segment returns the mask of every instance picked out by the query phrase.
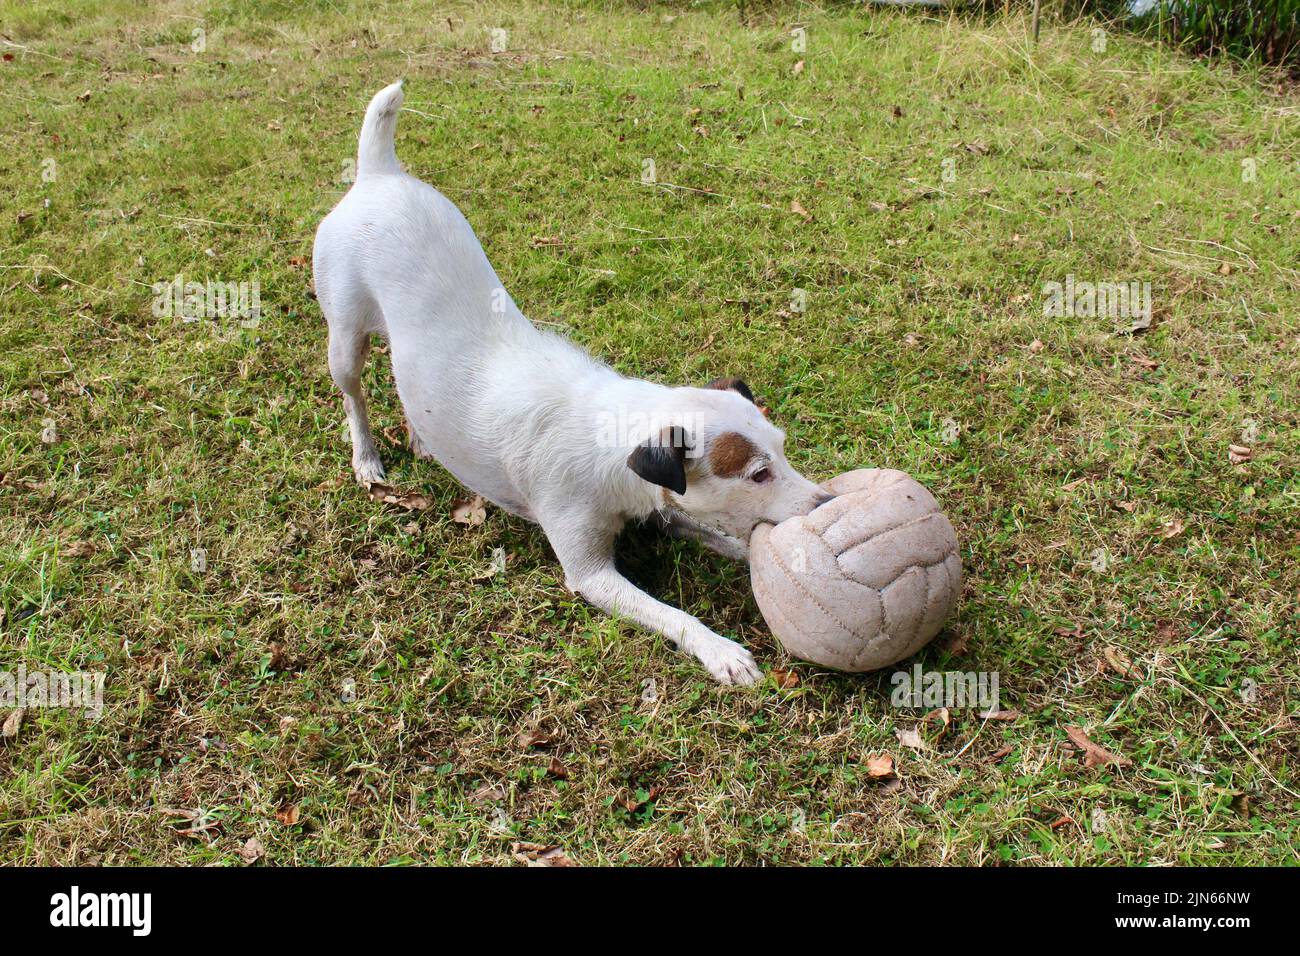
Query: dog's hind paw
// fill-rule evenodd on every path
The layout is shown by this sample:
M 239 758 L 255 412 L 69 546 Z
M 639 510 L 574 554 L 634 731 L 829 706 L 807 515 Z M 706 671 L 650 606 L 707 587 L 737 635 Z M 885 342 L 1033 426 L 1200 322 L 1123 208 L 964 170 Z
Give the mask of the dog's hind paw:
M 371 484 L 382 482 L 386 477 L 385 470 L 377 453 L 372 453 L 354 456 L 352 464 L 356 481 L 363 487 L 368 488 Z

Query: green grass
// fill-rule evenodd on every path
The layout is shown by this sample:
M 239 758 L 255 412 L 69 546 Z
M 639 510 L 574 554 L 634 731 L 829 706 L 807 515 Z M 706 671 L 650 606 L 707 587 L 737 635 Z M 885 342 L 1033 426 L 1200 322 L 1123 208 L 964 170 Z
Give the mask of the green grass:
M 645 10 L 517 3 L 430 8 L 400 3 L 2 3 L 0 78 L 0 666 L 107 672 L 104 717 L 30 710 L 17 737 L 0 741 L 0 860 L 19 863 L 240 863 L 239 848 L 256 836 L 271 863 L 513 863 L 515 841 L 557 845 L 578 863 L 1284 864 L 1297 862 L 1300 553 L 1299 96 L 1272 77 L 1206 62 L 1119 34 L 1094 53 L 1088 25 L 1047 24 L 1035 49 L 1022 19 L 943 19 L 848 8 L 703 6 Z M 309 293 L 312 232 L 339 195 L 367 97 L 399 75 L 408 80 L 398 155 L 461 206 L 514 297 L 532 319 L 559 327 L 626 373 L 682 384 L 739 373 L 771 407 L 797 466 L 818 477 L 869 464 L 907 469 L 934 489 L 959 530 L 968 580 L 949 632 L 919 656 L 925 668 L 999 672 L 1002 700 L 1020 719 L 984 722 L 965 710 L 922 752 L 899 745 L 924 712 L 889 707 L 889 675 L 838 676 L 789 660 L 765 630 L 742 569 L 690 545 L 635 533 L 627 560 L 638 580 L 801 679 L 795 688 L 721 689 L 660 639 L 597 613 L 569 595 L 541 532 L 495 510 L 475 529 L 449 520 L 460 490 L 444 471 L 386 443 L 390 480 L 435 499 L 415 515 L 373 503 L 350 480 L 342 409 L 326 370 L 323 321 Z M 1066 278 L 1151 282 L 1155 327 L 1133 337 L 1112 317 L 1044 318 L 1042 284 Z M 261 325 L 154 317 L 151 285 L 176 275 L 260 283 Z M 385 355 L 368 374 L 375 426 L 401 431 Z M 1075 724 L 1133 766 L 1088 769 L 1066 739 Z M 871 780 L 865 760 L 885 751 L 897 758 L 898 783 Z M 1130 678 L 1104 668 L 1107 647 L 1133 660 Z M 510 555 L 505 575 L 482 577 L 496 547 Z M 509 30 L 507 53 L 489 51 L 491 27 Z M 792 26 L 807 27 L 807 52 L 790 50 Z M 659 185 L 641 184 L 644 158 L 655 159 Z M 1228 445 L 1250 445 L 1251 461 L 1230 463 Z M 192 573 L 189 551 L 202 547 L 210 566 Z

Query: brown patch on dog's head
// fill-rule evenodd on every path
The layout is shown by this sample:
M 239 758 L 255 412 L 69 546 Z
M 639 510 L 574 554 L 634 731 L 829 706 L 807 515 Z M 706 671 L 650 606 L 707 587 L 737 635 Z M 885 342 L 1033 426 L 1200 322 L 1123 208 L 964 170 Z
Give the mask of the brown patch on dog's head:
M 711 472 L 716 476 L 726 478 L 735 477 L 742 473 L 747 463 L 759 453 L 759 449 L 747 438 L 737 432 L 727 432 L 720 435 L 713 441 L 708 457 Z

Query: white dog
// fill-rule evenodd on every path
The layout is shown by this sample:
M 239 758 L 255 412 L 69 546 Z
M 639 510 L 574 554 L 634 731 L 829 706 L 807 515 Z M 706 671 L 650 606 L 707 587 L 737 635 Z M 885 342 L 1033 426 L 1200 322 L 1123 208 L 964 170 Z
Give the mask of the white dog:
M 329 327 L 329 367 L 342 393 L 353 445 L 352 467 L 364 486 L 385 478 L 360 384 L 372 334 L 388 340 L 396 383 L 416 455 L 435 458 L 463 484 L 509 512 L 540 524 L 564 569 L 567 587 L 598 607 L 658 632 L 695 657 L 723 683 L 752 684 L 763 676 L 750 652 L 688 615 L 653 598 L 624 578 L 614 567 L 614 542 L 625 522 L 655 517 L 674 533 L 695 537 L 721 553 L 744 561 L 753 527 L 808 512 L 830 497 L 791 468 L 783 453 L 784 434 L 766 420 L 742 381 L 723 379 L 704 388 L 672 388 L 623 377 L 562 338 L 533 327 L 506 293 L 468 222 L 448 198 L 403 171 L 395 157 L 394 134 L 403 95 L 400 82 L 384 89 L 369 103 L 360 134 L 356 182 L 318 228 L 313 251 L 316 293 Z

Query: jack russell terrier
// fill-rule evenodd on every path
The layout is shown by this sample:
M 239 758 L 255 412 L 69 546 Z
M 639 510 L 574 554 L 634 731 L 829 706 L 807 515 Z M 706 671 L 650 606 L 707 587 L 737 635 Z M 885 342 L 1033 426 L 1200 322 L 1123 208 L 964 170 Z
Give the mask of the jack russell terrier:
M 355 183 L 316 231 L 313 262 L 317 297 L 329 327 L 328 359 L 332 378 L 343 394 L 356 479 L 366 487 L 386 475 L 369 426 L 361 378 L 372 334 L 384 337 L 390 345 L 393 372 L 416 456 L 435 458 L 465 486 L 507 511 L 541 525 L 562 566 L 567 588 L 597 607 L 657 632 L 699 659 L 712 676 L 726 684 L 753 684 L 763 676 L 750 651 L 636 587 L 615 568 L 614 541 L 626 522 L 654 518 L 670 533 L 692 537 L 728 557 L 747 561 L 750 533 L 756 525 L 807 513 L 831 497 L 792 468 L 783 452 L 785 434 L 767 420 L 743 382 L 726 378 L 702 387 L 672 388 L 624 377 L 565 339 L 532 326 L 505 291 L 468 222 L 451 201 L 401 168 L 395 155 L 395 128 L 403 97 L 400 81 L 380 91 L 369 104 L 361 127 Z

